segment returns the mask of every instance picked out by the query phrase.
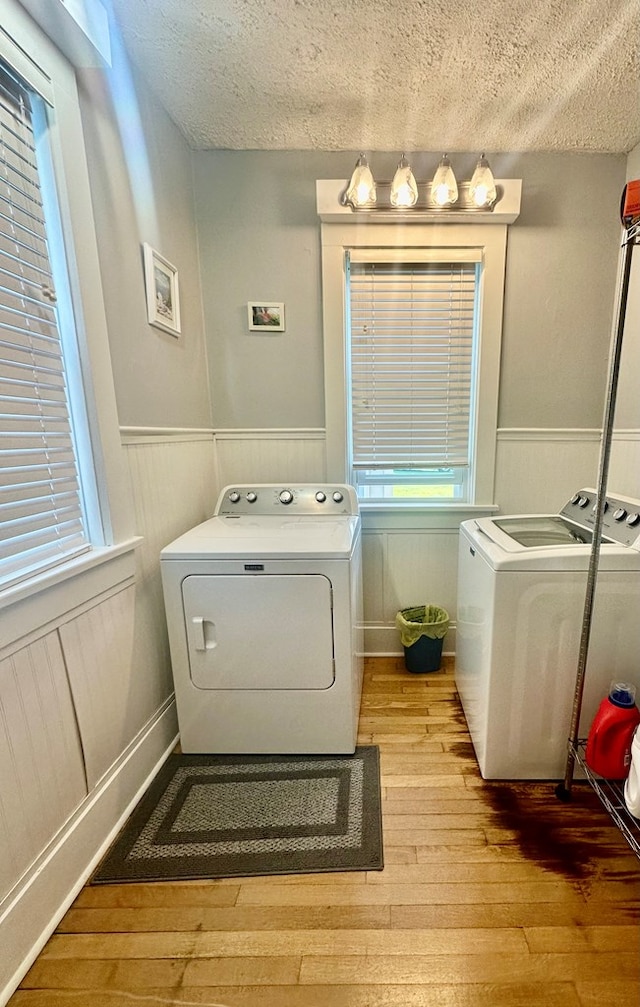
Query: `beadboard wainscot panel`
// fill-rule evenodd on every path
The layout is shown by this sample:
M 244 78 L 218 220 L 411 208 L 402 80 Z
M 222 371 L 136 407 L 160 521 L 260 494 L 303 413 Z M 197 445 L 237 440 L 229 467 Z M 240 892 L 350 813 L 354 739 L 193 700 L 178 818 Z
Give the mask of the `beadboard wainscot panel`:
M 444 653 L 455 653 L 455 632 L 458 542 L 460 522 L 473 516 L 470 510 L 441 511 L 410 514 L 363 514 L 363 558 L 365 654 L 402 654 L 402 647 L 395 623 L 396 614 L 402 608 L 424 604 L 436 604 L 446 609 L 450 617 L 450 627 L 443 645 Z M 481 510 L 477 509 L 473 513 L 477 517 Z M 481 512 L 487 514 L 491 507 Z
M 502 428 L 498 430 L 495 487 L 495 501 L 502 514 L 541 513 L 556 513 L 576 490 L 584 486 L 594 486 L 597 480 L 600 439 L 600 430 L 585 429 Z
M 266 429 L 262 430 L 217 430 L 215 436 L 217 469 L 220 487 L 232 484 L 253 483 L 324 483 L 326 478 L 325 435 L 323 430 L 311 429 Z
M 215 474 L 215 451 L 213 431 L 121 427 L 121 436 L 130 474 L 135 512 L 136 528 L 143 541 L 137 552 L 137 577 L 135 599 L 135 623 L 133 643 L 133 664 L 136 676 L 144 682 L 148 715 L 173 692 L 173 686 L 160 571 L 160 553 L 162 548 L 187 530 L 212 516 L 218 492 L 218 481 Z
M 215 451 L 213 431 L 121 427 L 121 438 L 127 460 L 133 492 L 137 533 L 145 539 L 137 551 L 139 560 L 138 574 L 145 577 L 158 570 L 160 549 L 187 530 L 212 516 L 216 501 L 219 481 L 215 475 Z
M 608 483 L 611 492 L 630 497 L 640 499 L 640 430 L 614 430 L 611 449 Z
M 60 642 L 56 631 L 2 657 L 0 664 L 0 916 L 2 916 L 2 901 L 25 873 L 31 864 L 86 796 L 87 791 L 80 740 Z
M 156 702 L 154 709 L 149 709 L 147 684 L 133 660 L 135 619 L 135 589 L 132 585 L 104 600 L 60 627 L 59 632 L 75 705 L 84 754 L 88 787 L 93 788 L 160 704 Z
M 384 625 L 386 615 L 384 593 L 386 562 L 386 535 L 374 529 L 363 528 L 362 535 L 363 595 L 364 618 L 366 627 Z

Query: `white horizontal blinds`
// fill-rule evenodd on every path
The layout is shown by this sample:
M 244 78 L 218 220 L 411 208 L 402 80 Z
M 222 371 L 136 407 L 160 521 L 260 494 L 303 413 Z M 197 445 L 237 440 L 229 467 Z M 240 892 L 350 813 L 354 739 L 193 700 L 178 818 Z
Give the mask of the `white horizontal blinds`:
M 470 462 L 470 432 L 477 276 L 477 262 L 350 262 L 349 276 L 352 463 L 360 470 L 468 466 Z
M 7 585 L 86 548 L 78 477 L 67 397 L 62 348 L 58 329 L 52 273 L 49 260 L 28 92 L 0 65 L 0 569 L 0 584 Z

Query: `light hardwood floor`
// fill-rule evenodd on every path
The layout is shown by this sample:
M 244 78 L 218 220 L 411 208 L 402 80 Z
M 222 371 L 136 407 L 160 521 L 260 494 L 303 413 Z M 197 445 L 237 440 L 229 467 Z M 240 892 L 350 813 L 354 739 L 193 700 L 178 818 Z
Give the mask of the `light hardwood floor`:
M 489 784 L 480 778 L 448 661 L 438 673 L 411 676 L 400 659 L 367 659 L 359 742 L 381 746 L 385 870 L 203 882 L 86 886 L 10 1001 L 10 1007 L 116 1007 L 169 1004 L 244 1007 L 637 1007 L 640 1003 L 640 864 L 586 785 L 574 785 L 572 802 L 564 805 L 555 798 L 552 784 Z

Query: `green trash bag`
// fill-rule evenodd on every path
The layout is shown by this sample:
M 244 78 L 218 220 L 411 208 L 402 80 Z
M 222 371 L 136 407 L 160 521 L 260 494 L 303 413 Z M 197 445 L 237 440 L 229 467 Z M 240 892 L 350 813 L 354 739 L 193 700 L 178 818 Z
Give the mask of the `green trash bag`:
M 426 636 L 432 639 L 441 639 L 446 635 L 449 625 L 449 616 L 446 610 L 438 606 L 432 605 L 426 605 L 403 609 L 396 614 L 396 626 L 400 633 L 401 642 L 404 647 L 410 647 L 422 637 Z

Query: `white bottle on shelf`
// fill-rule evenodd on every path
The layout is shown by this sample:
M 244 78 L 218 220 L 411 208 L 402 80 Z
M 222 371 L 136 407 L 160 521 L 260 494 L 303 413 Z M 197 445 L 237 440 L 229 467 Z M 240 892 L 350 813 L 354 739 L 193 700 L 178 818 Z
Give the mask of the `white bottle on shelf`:
M 635 731 L 631 745 L 631 760 L 629 773 L 624 786 L 624 798 L 626 806 L 631 815 L 640 820 L 640 725 Z

